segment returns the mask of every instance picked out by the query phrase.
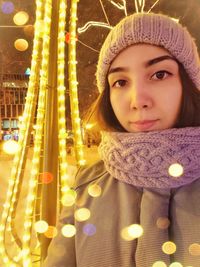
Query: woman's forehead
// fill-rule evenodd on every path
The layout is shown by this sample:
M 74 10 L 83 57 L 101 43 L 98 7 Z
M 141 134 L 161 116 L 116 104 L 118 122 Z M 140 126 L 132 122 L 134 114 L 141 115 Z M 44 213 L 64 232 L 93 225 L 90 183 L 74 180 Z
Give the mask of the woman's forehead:
M 126 68 L 131 65 L 137 66 L 141 65 L 142 67 L 147 68 L 158 63 L 163 61 L 167 61 L 175 63 L 177 66 L 177 60 L 165 49 L 164 48 L 153 45 L 145 44 L 138 44 L 129 47 L 123 50 L 113 61 L 110 66 L 108 73 L 108 75 L 117 71 L 119 71 Z

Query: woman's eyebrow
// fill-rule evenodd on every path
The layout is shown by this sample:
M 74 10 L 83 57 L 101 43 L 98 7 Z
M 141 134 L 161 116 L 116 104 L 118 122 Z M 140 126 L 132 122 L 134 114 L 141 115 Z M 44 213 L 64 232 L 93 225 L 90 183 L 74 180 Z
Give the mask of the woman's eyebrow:
M 172 60 L 176 62 L 177 63 L 179 62 L 176 60 L 177 59 L 173 57 L 168 55 L 163 55 L 165 56 L 162 56 L 148 60 L 145 64 L 145 66 L 146 68 L 158 63 L 165 60 Z M 110 68 L 110 70 L 108 72 L 108 76 L 113 73 L 122 72 L 127 72 L 128 70 L 128 68 L 124 67 L 117 67 L 115 68 Z
M 108 72 L 108 76 L 113 73 L 120 72 L 127 72 L 128 70 L 128 68 L 124 67 L 117 67 L 115 68 L 110 68 L 110 70 Z
M 148 67 L 158 63 L 165 60 L 172 60 L 176 62 L 177 63 L 178 63 L 177 59 L 173 57 L 168 55 L 163 55 L 165 56 L 162 56 L 152 59 L 146 62 L 148 63 L 145 63 L 145 67 Z

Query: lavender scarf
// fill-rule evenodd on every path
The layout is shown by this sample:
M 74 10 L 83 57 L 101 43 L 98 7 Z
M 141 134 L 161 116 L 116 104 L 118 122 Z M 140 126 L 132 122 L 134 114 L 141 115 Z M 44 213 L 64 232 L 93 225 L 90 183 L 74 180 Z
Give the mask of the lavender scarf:
M 186 128 L 174 128 L 160 131 L 156 131 L 136 133 L 104 132 L 102 132 L 102 140 L 99 149 L 100 156 L 104 162 L 107 170 L 112 176 L 119 180 L 139 187 L 160 188 L 176 188 L 188 184 L 197 179 L 200 178 L 200 127 L 188 127 Z M 168 168 L 175 163 L 179 163 L 183 168 L 183 174 L 177 178 L 169 175 Z

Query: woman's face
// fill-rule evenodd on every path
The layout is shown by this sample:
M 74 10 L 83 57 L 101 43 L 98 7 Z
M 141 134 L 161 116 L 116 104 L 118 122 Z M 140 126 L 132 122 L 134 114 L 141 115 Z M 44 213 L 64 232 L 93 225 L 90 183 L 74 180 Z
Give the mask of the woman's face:
M 128 47 L 115 58 L 110 67 L 108 74 L 108 79 L 110 90 L 110 99 L 113 110 L 118 120 L 125 130 L 129 132 L 134 132 L 160 130 L 171 128 L 174 126 L 178 117 L 180 109 L 182 96 L 182 86 L 179 73 L 179 68 L 178 64 L 169 53 L 169 52 L 160 47 L 146 44 L 139 44 Z

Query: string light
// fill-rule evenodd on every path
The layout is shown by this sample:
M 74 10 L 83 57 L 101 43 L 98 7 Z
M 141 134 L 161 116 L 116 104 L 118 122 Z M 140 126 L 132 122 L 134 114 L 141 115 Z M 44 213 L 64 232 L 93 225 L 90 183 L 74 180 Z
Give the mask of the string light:
M 109 23 L 94 21 L 89 21 L 83 26 L 78 28 L 77 30 L 79 34 L 86 32 L 89 28 L 94 27 L 98 27 L 107 28 L 111 30 L 114 27 L 110 25 L 109 24 Z M 114 2 L 115 1 L 109 0 L 108 1 L 117 8 L 121 10 L 124 10 L 125 16 L 127 16 L 126 0 L 122 0 L 122 4 Z M 137 13 L 142 12 L 144 12 L 145 2 L 145 0 L 135 0 L 135 8 Z M 148 12 L 148 13 L 157 5 L 160 0 L 157 0 L 151 7 Z
M 79 113 L 78 102 L 78 94 L 77 90 L 78 81 L 77 83 L 76 64 L 77 64 L 76 57 L 76 32 L 77 10 L 77 6 L 78 0 L 72 0 L 71 4 L 70 23 L 69 32 L 70 36 L 69 45 L 69 84 L 70 98 L 71 110 L 72 124 L 74 133 L 75 147 L 75 154 L 77 161 L 79 165 L 83 165 L 85 164 L 85 160 L 83 156 L 83 145 L 81 133 L 81 129 Z
M 144 12 L 145 0 L 135 0 L 135 3 L 136 13 L 142 12 L 140 13 Z
M 105 28 L 112 29 L 113 27 L 108 24 L 103 22 L 90 21 L 86 23 L 83 27 L 79 27 L 78 29 L 78 33 L 83 33 L 87 31 L 88 29 L 92 27 L 92 26 Z
M 36 199 L 37 189 L 36 183 L 39 173 L 39 160 L 42 142 L 43 128 L 45 117 L 46 91 L 47 85 L 49 60 L 50 30 L 51 22 L 52 4 L 52 0 L 46 0 L 45 4 L 44 17 L 45 25 L 44 23 L 43 42 L 42 55 L 43 55 L 41 64 L 40 79 L 40 83 L 38 100 L 38 104 L 36 124 L 36 128 L 34 144 L 33 161 L 30 182 L 36 186 L 29 187 L 29 191 L 28 194 L 34 196 L 28 200 L 26 204 L 25 212 L 27 220 L 31 216 L 33 216 L 34 208 L 34 200 Z M 23 250 L 27 250 L 30 246 L 31 232 L 31 225 L 26 225 L 24 231 L 27 237 L 23 243 Z M 31 257 L 30 253 L 23 254 L 23 264 L 30 262 Z
M 123 4 L 113 2 L 115 1 L 110 0 L 108 1 L 119 9 L 124 10 L 126 16 L 127 16 L 126 1 L 127 0 L 122 0 L 122 2 Z
M 15 155 L 10 179 L 9 179 L 7 195 L 5 203 L 3 206 L 3 210 L 1 218 L 0 231 L 0 246 L 1 256 L 4 263 L 8 266 L 16 266 L 20 263 L 22 259 L 22 255 L 27 255 L 28 248 L 24 250 L 24 254 L 23 252 L 17 243 L 16 244 L 19 248 L 20 252 L 12 259 L 7 252 L 6 247 L 6 238 L 8 234 L 12 236 L 12 228 L 11 224 L 14 219 L 14 215 L 16 203 L 17 196 L 21 176 L 25 153 L 26 152 L 28 136 L 30 131 L 31 123 L 31 119 L 34 118 L 34 110 L 35 100 L 37 93 L 36 89 L 38 80 L 37 82 L 38 73 L 40 62 L 38 59 L 40 58 L 41 45 L 42 43 L 38 34 L 37 24 L 42 18 L 42 1 L 38 0 L 36 3 L 36 28 L 35 35 L 33 43 L 33 52 L 31 68 L 31 74 L 29 82 L 25 107 L 24 114 L 21 121 L 20 126 L 20 132 L 18 144 L 19 148 Z M 27 264 L 23 266 L 31 266 L 30 261 L 26 256 L 24 263 Z M 22 242 L 26 239 L 27 235 L 26 231 L 23 232 Z M 24 223 L 26 229 L 28 224 L 26 220 Z

